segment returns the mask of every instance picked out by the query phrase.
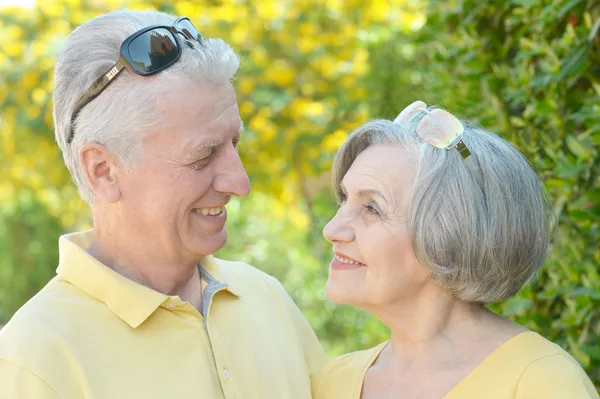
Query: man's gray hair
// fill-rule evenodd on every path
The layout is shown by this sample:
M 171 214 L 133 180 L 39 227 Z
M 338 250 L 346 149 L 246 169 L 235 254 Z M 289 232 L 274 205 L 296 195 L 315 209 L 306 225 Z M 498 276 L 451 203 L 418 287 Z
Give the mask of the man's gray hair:
M 480 186 L 457 150 L 439 149 L 425 142 L 416 135 L 416 126 L 422 115 L 408 123 L 401 125 L 385 120 L 371 121 L 354 131 L 340 149 L 335 159 L 333 182 L 338 199 L 342 198 L 340 183 L 357 156 L 370 146 L 398 146 L 413 151 L 417 162 L 409 206 L 408 224 L 416 256 L 428 268 L 432 280 L 449 290 L 455 297 L 463 301 L 485 303 L 499 301 L 513 296 L 535 275 L 547 257 L 551 234 L 555 223 L 554 209 L 541 181 L 525 157 L 509 143 L 498 136 L 466 121 L 462 121 L 465 128 L 463 141 L 480 167 L 484 184 Z
M 138 79 L 131 79 L 132 73 L 125 70 L 95 99 L 84 107 L 78 116 L 75 124 L 73 142 L 67 143 L 71 122 L 71 117 L 77 100 L 96 80 L 119 60 L 121 43 L 129 36 L 142 28 L 152 25 L 172 25 L 176 18 L 168 14 L 152 11 L 136 11 L 120 10 L 97 17 L 74 30 L 68 37 L 58 56 L 54 73 L 55 85 L 53 94 L 55 135 L 66 164 L 83 199 L 89 203 L 93 204 L 93 194 L 86 181 L 79 158 L 79 151 L 84 144 L 94 142 L 106 146 L 113 155 L 130 168 L 134 166 L 140 154 L 143 135 L 157 123 L 155 107 L 158 101 L 157 89 L 174 78 L 186 78 L 196 81 L 223 84 L 231 80 L 237 72 L 240 63 L 239 58 L 228 44 L 220 39 L 205 38 L 201 45 L 197 42 L 190 42 L 193 48 L 185 44 L 182 35 L 176 35 L 182 50 L 182 55 L 177 62 L 157 75 L 145 78 L 148 82 Z

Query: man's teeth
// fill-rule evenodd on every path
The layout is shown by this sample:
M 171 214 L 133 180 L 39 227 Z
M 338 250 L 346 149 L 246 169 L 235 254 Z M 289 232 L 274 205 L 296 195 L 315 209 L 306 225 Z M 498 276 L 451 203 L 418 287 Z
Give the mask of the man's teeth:
M 201 214 L 205 216 L 211 215 L 213 216 L 218 215 L 225 211 L 225 207 L 217 207 L 213 208 L 194 208 L 191 212 Z
M 359 265 L 364 265 L 364 264 L 347 258 L 335 255 L 335 259 L 342 263 L 352 264 Z

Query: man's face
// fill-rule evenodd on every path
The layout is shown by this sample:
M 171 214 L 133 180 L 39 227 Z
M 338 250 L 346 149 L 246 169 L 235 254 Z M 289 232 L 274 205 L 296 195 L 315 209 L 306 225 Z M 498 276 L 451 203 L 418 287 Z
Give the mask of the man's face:
M 135 240 L 146 240 L 142 245 L 153 252 L 159 251 L 168 259 L 185 262 L 212 254 L 224 246 L 227 238 L 225 206 L 232 196 L 247 196 L 250 189 L 249 180 L 236 149 L 242 126 L 234 90 L 230 83 L 219 85 L 184 81 L 162 94 L 158 104 L 156 116 L 157 126 L 144 138 L 142 151 L 138 164 L 119 178 L 121 197 L 117 204 L 121 218 L 119 224 L 126 223 L 128 229 L 133 228 Z

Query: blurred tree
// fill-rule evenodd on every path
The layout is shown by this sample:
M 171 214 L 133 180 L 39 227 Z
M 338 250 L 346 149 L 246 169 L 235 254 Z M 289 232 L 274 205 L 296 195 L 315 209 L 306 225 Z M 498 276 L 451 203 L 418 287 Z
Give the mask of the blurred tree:
M 11 204 L 4 204 L 0 209 L 0 275 L 0 325 L 10 317 L 24 302 L 39 291 L 54 275 L 54 271 L 58 265 L 57 246 L 58 241 L 56 233 L 60 231 L 61 227 L 57 219 L 48 214 L 47 209 L 37 201 L 32 192 L 20 191 L 18 200 Z
M 424 28 L 413 34 L 397 33 L 388 40 L 372 44 L 370 62 L 372 73 L 365 77 L 371 115 L 393 119 L 401 109 L 416 99 L 443 106 L 460 115 L 471 119 L 511 141 L 526 155 L 542 177 L 555 203 L 560 220 L 551 257 L 537 278 L 515 298 L 491 307 L 501 313 L 561 344 L 578 359 L 600 387 L 600 250 L 598 246 L 600 229 L 600 3 L 589 0 L 529 1 L 525 0 L 489 1 L 464 0 L 433 2 Z
M 367 42 L 401 30 L 409 30 L 422 24 L 423 17 L 411 0 L 356 0 L 346 1 L 332 0 L 270 1 L 54 0 L 38 2 L 31 10 L 17 7 L 0 8 L 0 208 L 14 220 L 20 216 L 16 209 L 24 209 L 22 192 L 33 197 L 41 224 L 45 218 L 58 221 L 53 229 L 28 229 L 24 241 L 42 240 L 48 260 L 39 263 L 38 282 L 51 275 L 56 265 L 56 239 L 61 232 L 89 227 L 88 207 L 80 200 L 53 139 L 51 97 L 54 59 L 67 34 L 75 27 L 98 15 L 118 8 L 143 9 L 151 8 L 189 17 L 205 36 L 223 37 L 242 55 L 243 64 L 235 83 L 242 117 L 246 127 L 240 151 L 253 184 L 254 195 L 231 205 L 230 244 L 218 255 L 244 259 L 279 277 L 304 309 L 328 348 L 335 353 L 375 344 L 386 336 L 383 328 L 371 318 L 352 309 L 334 308 L 332 303 L 323 304 L 323 287 L 331 254 L 320 234 L 320 229 L 336 208 L 326 189 L 332 156 L 351 129 L 368 119 L 365 93 L 356 82 L 368 72 Z M 12 278 L 22 266 L 21 259 L 12 255 L 25 247 L 10 245 L 0 267 L 8 278 L 0 281 L 0 308 L 0 321 L 6 321 L 17 305 L 27 300 L 41 284 L 35 283 L 25 289 L 12 290 Z M 14 225 L 7 224 L 6 236 L 12 236 Z

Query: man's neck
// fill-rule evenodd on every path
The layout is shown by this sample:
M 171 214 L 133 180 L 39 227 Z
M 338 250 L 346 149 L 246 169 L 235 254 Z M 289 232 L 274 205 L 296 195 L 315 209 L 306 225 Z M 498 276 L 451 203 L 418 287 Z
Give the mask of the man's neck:
M 201 304 L 201 285 L 200 274 L 195 260 L 184 262 L 180 260 L 172 260 L 159 257 L 150 248 L 139 248 L 130 240 L 111 234 L 104 234 L 101 229 L 95 228 L 91 244 L 87 249 L 88 253 L 108 267 L 127 278 L 140 284 L 167 295 L 178 296 L 184 301 L 188 302 L 198 309 Z

